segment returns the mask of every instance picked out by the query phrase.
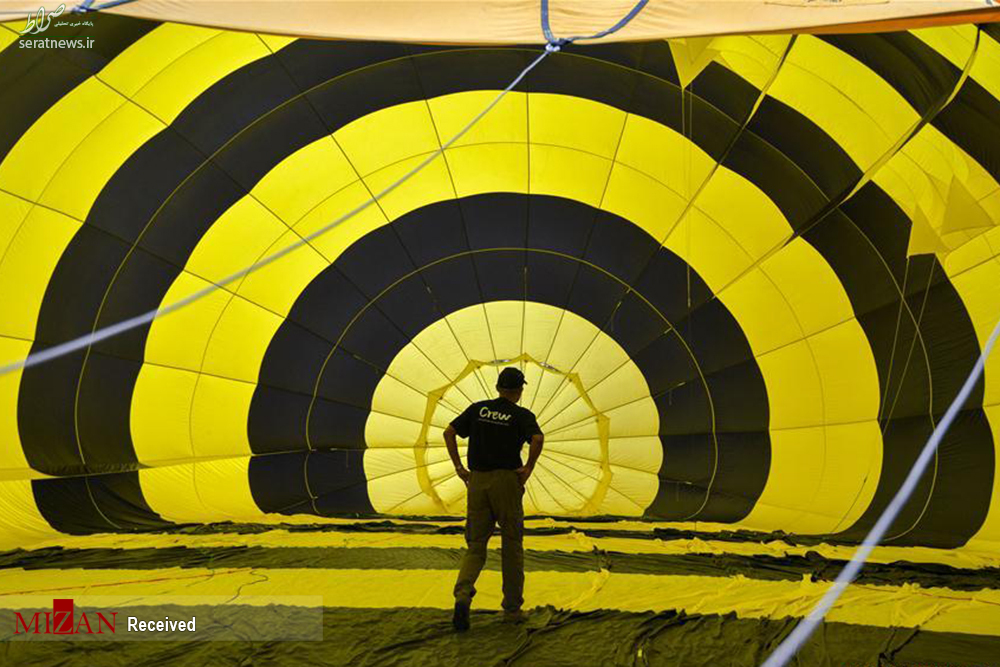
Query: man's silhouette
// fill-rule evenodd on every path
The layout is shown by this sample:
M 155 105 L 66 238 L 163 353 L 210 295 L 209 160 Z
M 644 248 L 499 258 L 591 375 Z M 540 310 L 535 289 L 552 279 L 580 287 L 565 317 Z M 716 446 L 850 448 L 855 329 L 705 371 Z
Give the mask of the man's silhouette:
M 497 384 L 498 398 L 473 403 L 445 429 L 444 438 L 457 474 L 467 485 L 466 551 L 454 590 L 455 600 L 453 626 L 460 631 L 468 630 L 471 602 L 476 592 L 475 583 L 486 561 L 487 545 L 497 522 L 501 531 L 504 620 L 517 622 L 523 619 L 523 527 L 524 517 L 522 501 L 525 485 L 542 450 L 544 438 L 533 412 L 517 405 L 521 398 L 525 379 L 521 370 L 508 366 L 499 375 Z M 461 464 L 455 435 L 468 439 L 468 470 Z M 522 465 L 521 450 L 525 442 L 530 443 L 528 461 Z

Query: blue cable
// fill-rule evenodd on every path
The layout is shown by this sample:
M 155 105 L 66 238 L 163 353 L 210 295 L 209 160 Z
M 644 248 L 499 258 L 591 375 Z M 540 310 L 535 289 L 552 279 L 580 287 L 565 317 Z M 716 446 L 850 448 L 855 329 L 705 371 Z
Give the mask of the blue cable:
M 626 15 L 611 27 L 588 36 L 579 35 L 565 38 L 556 38 L 551 30 L 549 14 L 549 0 L 541 0 L 541 25 L 543 34 L 547 42 L 546 51 L 553 52 L 560 50 L 562 46 L 580 40 L 600 39 L 616 32 L 633 20 L 647 4 L 649 0 L 639 0 Z

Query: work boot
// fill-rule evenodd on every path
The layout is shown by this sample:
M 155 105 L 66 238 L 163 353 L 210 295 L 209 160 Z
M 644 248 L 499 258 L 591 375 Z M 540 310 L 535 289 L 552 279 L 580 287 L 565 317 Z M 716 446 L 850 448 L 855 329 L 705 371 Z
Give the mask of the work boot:
M 456 631 L 463 632 L 469 629 L 470 625 L 470 602 L 465 600 L 456 600 L 454 608 L 452 623 Z
M 515 610 L 505 610 L 503 614 L 503 622 L 508 623 L 520 624 L 527 620 L 527 616 L 525 612 L 520 609 Z

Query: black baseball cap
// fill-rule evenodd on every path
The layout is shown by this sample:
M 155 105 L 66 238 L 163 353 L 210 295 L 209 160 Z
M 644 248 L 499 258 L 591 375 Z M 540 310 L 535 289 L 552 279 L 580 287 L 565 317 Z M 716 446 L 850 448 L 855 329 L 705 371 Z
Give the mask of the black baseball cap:
M 524 374 L 518 369 L 514 367 L 507 367 L 500 372 L 497 383 L 497 388 L 504 389 L 515 390 L 521 388 L 526 382 Z

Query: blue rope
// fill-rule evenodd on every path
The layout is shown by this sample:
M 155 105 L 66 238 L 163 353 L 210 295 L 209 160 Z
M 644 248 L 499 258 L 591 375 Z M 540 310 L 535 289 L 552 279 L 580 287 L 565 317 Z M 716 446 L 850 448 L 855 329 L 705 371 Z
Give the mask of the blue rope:
M 649 0 L 639 0 L 625 16 L 612 26 L 606 29 L 588 36 L 579 35 L 565 38 L 556 38 L 551 30 L 549 14 L 549 0 L 541 0 L 541 25 L 543 34 L 547 42 L 546 50 L 550 52 L 560 51 L 561 47 L 579 40 L 588 40 L 599 39 L 616 32 L 633 20 L 642 10 Z
M 85 13 L 99 11 L 132 2 L 136 0 L 110 0 L 101 4 L 94 6 L 94 0 L 85 0 L 74 7 L 71 11 L 74 13 Z

